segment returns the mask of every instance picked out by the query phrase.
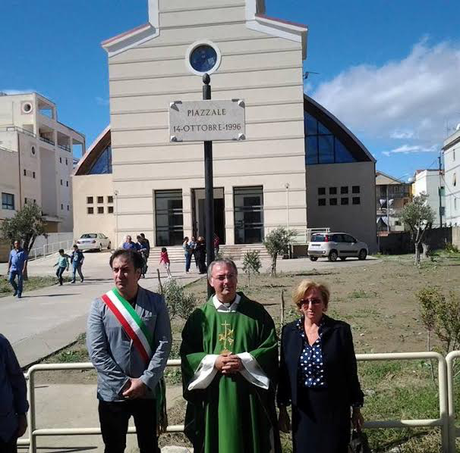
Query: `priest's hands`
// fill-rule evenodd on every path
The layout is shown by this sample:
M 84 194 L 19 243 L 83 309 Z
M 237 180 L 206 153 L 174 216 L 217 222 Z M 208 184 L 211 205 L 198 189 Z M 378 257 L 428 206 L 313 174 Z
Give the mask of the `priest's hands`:
M 230 354 L 223 354 L 218 356 L 215 362 L 215 368 L 223 374 L 226 375 L 236 374 L 242 370 L 243 366 L 241 359 L 236 355 Z
M 137 378 L 130 378 L 125 387 L 122 393 L 123 397 L 127 399 L 132 399 L 141 398 L 146 395 L 147 390 L 147 386 L 143 383 L 141 379 Z

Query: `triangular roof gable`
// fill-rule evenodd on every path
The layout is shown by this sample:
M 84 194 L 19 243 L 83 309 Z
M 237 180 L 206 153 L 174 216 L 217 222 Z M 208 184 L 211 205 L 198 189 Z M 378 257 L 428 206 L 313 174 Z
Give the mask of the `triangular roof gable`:
M 106 148 L 107 146 L 111 144 L 111 128 L 109 124 L 94 141 L 79 161 L 74 170 L 73 173 L 74 176 L 87 175 L 99 157 Z
M 303 55 L 303 59 L 306 59 L 307 38 L 308 26 L 265 16 L 265 0 L 246 0 L 246 26 L 250 29 L 289 40 L 302 43 Z M 108 54 L 111 57 L 137 46 L 157 37 L 160 33 L 159 18 L 159 0 L 148 0 L 149 16 L 149 23 L 140 26 L 104 41 L 101 44 Z

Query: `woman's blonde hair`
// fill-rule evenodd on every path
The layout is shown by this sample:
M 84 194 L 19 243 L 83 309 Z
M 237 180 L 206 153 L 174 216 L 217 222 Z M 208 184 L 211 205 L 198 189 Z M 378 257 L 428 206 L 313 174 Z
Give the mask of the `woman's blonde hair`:
M 302 280 L 293 292 L 293 296 L 292 297 L 293 301 L 299 309 L 301 305 L 301 301 L 304 297 L 307 292 L 313 289 L 317 289 L 320 293 L 325 306 L 327 308 L 329 303 L 330 295 L 330 291 L 327 285 L 322 283 L 318 283 L 311 280 L 306 279 Z

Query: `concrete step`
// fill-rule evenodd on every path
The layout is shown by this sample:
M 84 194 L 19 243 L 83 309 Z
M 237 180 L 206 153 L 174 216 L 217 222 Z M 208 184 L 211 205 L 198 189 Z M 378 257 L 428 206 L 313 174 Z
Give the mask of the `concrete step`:
M 268 259 L 269 255 L 264 245 L 259 243 L 260 244 L 248 244 L 226 245 L 220 245 L 220 254 L 225 257 L 238 261 L 242 260 L 246 252 L 255 250 L 259 251 L 261 260 Z M 185 263 L 185 255 L 182 246 L 171 246 L 167 247 L 168 255 L 171 263 Z M 153 265 L 157 265 L 160 259 L 161 247 L 152 247 L 149 258 L 149 264 Z

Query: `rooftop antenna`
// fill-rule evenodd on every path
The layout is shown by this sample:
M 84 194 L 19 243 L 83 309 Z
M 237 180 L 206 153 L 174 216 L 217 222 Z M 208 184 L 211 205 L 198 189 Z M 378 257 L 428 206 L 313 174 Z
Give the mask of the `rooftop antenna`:
M 303 76 L 304 80 L 307 80 L 310 75 L 311 74 L 313 74 L 317 75 L 321 73 L 310 71 L 306 71 Z

